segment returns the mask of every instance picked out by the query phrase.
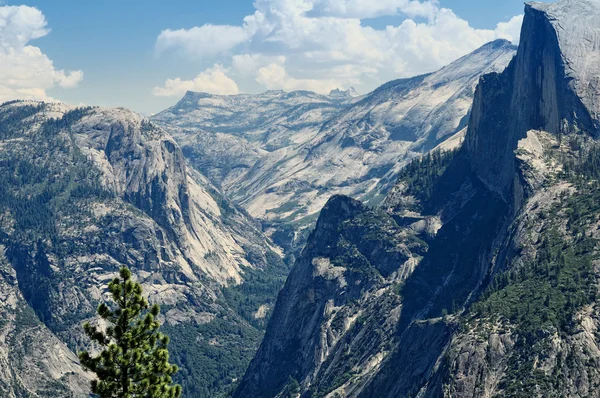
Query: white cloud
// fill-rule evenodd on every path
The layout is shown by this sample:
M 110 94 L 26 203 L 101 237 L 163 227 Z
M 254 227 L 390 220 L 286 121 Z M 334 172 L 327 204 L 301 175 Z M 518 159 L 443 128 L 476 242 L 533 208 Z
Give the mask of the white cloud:
M 512 18 L 510 21 L 498 23 L 496 30 L 497 37 L 506 39 L 514 43 L 518 43 L 520 38 L 520 34 L 521 28 L 523 21 L 524 15 L 520 15 Z
M 393 0 L 255 0 L 255 13 L 246 17 L 240 26 L 221 26 L 224 32 L 231 31 L 232 35 L 226 40 L 207 33 L 199 34 L 196 30 L 208 29 L 212 31 L 218 28 L 212 25 L 178 31 L 177 40 L 170 40 L 166 47 L 164 32 L 157 38 L 157 49 L 167 48 L 196 57 L 217 57 L 221 63 L 231 67 L 234 78 L 243 86 L 249 86 L 258 82 L 262 88 L 309 89 L 320 92 L 328 92 L 331 85 L 337 84 L 344 89 L 354 85 L 361 91 L 368 91 L 389 80 L 434 71 L 494 39 L 503 38 L 517 42 L 522 16 L 513 17 L 509 22 L 499 23 L 495 29 L 475 29 L 449 9 L 440 7 L 437 1 Z M 398 15 L 398 25 L 378 29 L 365 25 L 364 19 Z
M 265 87 L 270 90 L 278 90 L 280 89 L 285 91 L 304 90 L 326 93 L 341 86 L 341 81 L 334 79 L 297 79 L 289 76 L 283 64 L 281 63 L 272 63 L 259 69 L 255 80 Z
M 156 87 L 152 90 L 155 96 L 180 96 L 187 91 L 207 92 L 207 93 L 228 95 L 229 94 L 235 94 L 239 93 L 238 87 L 234 80 L 226 75 L 226 70 L 220 65 L 215 65 L 201 73 L 192 80 L 181 80 L 180 78 L 168 79 L 165 83 L 163 87 Z
M 252 77 L 259 69 L 272 63 L 283 64 L 286 60 L 285 56 L 269 56 L 262 54 L 240 54 L 232 57 L 232 67 L 241 77 Z
M 57 83 L 63 88 L 67 89 L 76 87 L 83 79 L 83 72 L 79 70 L 75 71 L 65 72 L 64 70 L 55 71 L 55 78 Z
M 44 15 L 36 8 L 24 6 L 2 6 L 0 9 L 0 45 L 4 48 L 17 48 L 25 46 L 30 41 L 44 36 L 50 32 L 46 27 L 47 24 Z
M 198 56 L 212 55 L 227 51 L 248 40 L 249 36 L 247 32 L 244 28 L 235 26 L 206 24 L 200 27 L 194 27 L 188 30 L 185 29 L 173 30 L 168 29 L 161 32 L 156 42 L 156 51 L 158 55 L 171 50 L 180 51 L 187 55 Z
M 49 101 L 53 100 L 45 91 L 58 85 L 64 88 L 74 88 L 83 78 L 83 72 L 79 71 L 68 72 L 55 69 L 53 62 L 37 47 L 28 45 L 29 41 L 42 37 L 49 33 L 44 15 L 36 8 L 25 6 L 0 6 L 0 102 L 15 99 L 35 99 Z

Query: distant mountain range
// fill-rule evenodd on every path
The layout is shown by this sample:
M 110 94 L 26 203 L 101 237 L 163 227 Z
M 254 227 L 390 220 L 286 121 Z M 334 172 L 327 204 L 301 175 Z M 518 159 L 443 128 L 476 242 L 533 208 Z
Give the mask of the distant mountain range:
M 174 106 L 154 116 L 152 120 L 171 132 L 193 166 L 204 173 L 234 201 L 244 207 L 252 216 L 278 227 L 291 225 L 296 234 L 307 226 L 312 226 L 325 202 L 334 194 L 344 194 L 371 203 L 379 202 L 393 185 L 400 169 L 415 157 L 449 140 L 449 147 L 457 146 L 463 136 L 476 85 L 483 74 L 503 71 L 517 50 L 509 41 L 499 40 L 488 44 L 435 73 L 390 82 L 364 96 L 356 96 L 353 90 L 346 91 L 334 90 L 327 96 L 304 91 L 291 92 L 271 91 L 262 94 L 223 96 L 189 92 Z

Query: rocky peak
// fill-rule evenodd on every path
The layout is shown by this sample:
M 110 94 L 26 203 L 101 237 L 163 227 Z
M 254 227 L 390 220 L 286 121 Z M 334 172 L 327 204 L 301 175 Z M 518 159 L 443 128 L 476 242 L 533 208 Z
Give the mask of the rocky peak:
M 340 223 L 349 218 L 354 216 L 362 211 L 364 211 L 365 207 L 361 202 L 346 196 L 340 195 L 335 195 L 330 198 L 321 211 L 317 225 L 317 229 L 327 228 L 327 225 L 335 225 Z
M 600 0 L 565 0 L 551 4 L 539 3 L 528 3 L 526 12 L 543 21 L 553 30 L 556 36 L 568 86 L 576 95 L 589 114 L 580 114 L 581 119 L 591 118 L 593 124 L 584 127 L 593 128 L 590 133 L 596 133 L 600 127 L 599 123 L 600 111 L 600 59 Z
M 541 130 L 556 134 L 566 134 L 576 131 L 584 131 L 594 136 L 599 132 L 599 107 L 598 94 L 600 90 L 600 34 L 600 2 L 564 0 L 553 4 L 530 3 L 526 6 L 520 44 L 515 58 L 502 74 L 493 73 L 483 77 L 476 91 L 466 142 L 474 169 L 482 181 L 491 189 L 508 198 L 514 177 L 515 165 L 513 153 L 520 139 L 524 138 L 529 130 Z
M 189 191 L 185 158 L 176 143 L 164 131 L 133 112 L 125 109 L 107 109 L 97 108 L 73 126 L 72 130 L 82 149 L 92 157 L 103 172 L 104 182 L 107 187 L 124 196 L 139 208 L 147 213 L 171 233 L 173 237 L 183 234 L 185 227 L 192 228 L 189 212 L 190 204 Z
M 485 44 L 481 47 L 478 49 L 474 51 L 474 54 L 491 50 L 506 49 L 516 49 L 516 46 L 510 41 L 506 39 L 497 39 L 495 40 Z
M 350 87 L 349 89 L 345 90 L 343 90 L 339 88 L 333 90 L 332 89 L 328 95 L 328 96 L 337 99 L 342 99 L 342 100 L 354 98 L 359 96 L 359 95 L 354 88 L 355 87 Z

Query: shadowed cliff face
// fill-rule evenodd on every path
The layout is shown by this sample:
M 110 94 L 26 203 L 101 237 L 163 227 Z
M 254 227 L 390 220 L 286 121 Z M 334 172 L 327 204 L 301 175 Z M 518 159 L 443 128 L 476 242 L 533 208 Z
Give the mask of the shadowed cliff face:
M 273 397 L 288 393 L 291 377 L 304 387 L 302 397 L 321 396 L 342 391 L 342 396 L 381 397 L 409 396 L 430 377 L 436 360 L 450 340 L 456 325 L 438 318 L 443 312 L 462 306 L 487 277 L 489 261 L 493 255 L 496 237 L 508 218 L 508 205 L 479 182 L 460 153 L 436 180 L 432 202 L 442 201 L 443 206 L 430 205 L 422 198 L 417 197 L 401 183 L 385 203 L 385 209 L 370 209 L 347 197 L 333 197 L 324 208 L 315 229 L 280 294 L 263 343 L 236 392 L 236 397 Z M 432 209 L 418 214 L 415 207 Z
M 483 76 L 477 89 L 465 143 L 448 164 L 434 158 L 410 166 L 379 209 L 367 209 L 348 198 L 334 198 L 324 208 L 316 228 L 281 293 L 261 348 L 236 391 L 236 397 L 393 397 L 596 396 L 600 377 L 600 349 L 597 339 L 600 323 L 597 289 L 600 208 L 598 182 L 598 81 L 600 74 L 600 1 L 564 1 L 551 5 L 528 3 L 518 53 L 504 72 Z M 373 279 L 360 278 L 361 284 L 345 276 L 351 271 L 377 276 Z M 423 246 L 409 245 L 420 240 Z
M 474 169 L 482 181 L 491 189 L 498 192 L 507 200 L 512 186 L 515 166 L 513 153 L 519 140 L 525 137 L 528 130 L 541 130 L 556 134 L 567 134 L 574 131 L 583 131 L 595 137 L 600 130 L 598 109 L 599 77 L 600 42 L 594 31 L 600 22 L 599 13 L 600 3 L 594 0 L 586 1 L 568 0 L 552 5 L 533 3 L 527 3 L 519 48 L 516 56 L 503 74 L 489 74 L 482 78 L 476 92 L 465 142 Z
M 310 379 L 320 370 L 325 374 L 331 373 L 327 368 L 336 368 L 337 364 L 326 361 L 338 342 L 360 315 L 358 302 L 365 307 L 376 287 L 381 287 L 385 279 L 403 280 L 411 271 L 416 257 L 425 250 L 426 244 L 417 239 L 407 246 L 402 240 L 406 233 L 385 213 L 368 209 L 359 202 L 346 197 L 335 196 L 324 207 L 314 232 L 279 296 L 276 308 L 269 326 L 269 332 L 256 359 L 252 362 L 249 372 L 250 377 L 243 380 L 235 396 L 243 397 L 276 396 L 285 386 L 290 376 L 300 380 Z M 385 341 L 383 335 L 356 348 L 357 352 L 368 347 L 375 349 Z M 390 309 L 399 304 L 391 297 L 385 308 Z M 377 316 L 381 323 L 385 323 L 385 316 L 381 312 Z M 388 334 L 393 332 L 393 321 L 386 328 Z M 389 234 L 386 239 L 380 239 Z

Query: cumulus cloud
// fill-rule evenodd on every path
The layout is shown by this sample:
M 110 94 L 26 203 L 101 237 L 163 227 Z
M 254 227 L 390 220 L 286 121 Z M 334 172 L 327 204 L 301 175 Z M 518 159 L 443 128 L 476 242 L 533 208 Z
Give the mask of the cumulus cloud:
M 257 70 L 256 81 L 268 89 L 273 90 L 280 89 L 285 91 L 306 90 L 317 92 L 328 92 L 339 87 L 342 83 L 336 79 L 297 79 L 288 75 L 283 63 L 272 63 Z
M 191 80 L 181 80 L 180 78 L 168 79 L 165 83 L 163 87 L 156 87 L 152 90 L 155 96 L 180 96 L 187 91 L 207 92 L 207 93 L 228 95 L 233 94 L 238 94 L 239 90 L 236 82 L 226 75 L 226 69 L 219 65 L 215 65 L 211 68 L 207 69 Z
M 46 90 L 58 86 L 65 88 L 72 88 L 78 85 L 83 78 L 83 72 L 58 70 L 54 66 L 53 62 L 39 48 L 28 44 L 32 40 L 45 36 L 49 33 L 44 15 L 36 8 L 25 6 L 0 6 L 0 102 L 15 99 L 35 99 L 49 101 L 54 100 L 46 94 Z
M 231 50 L 233 48 L 249 39 L 248 33 L 244 28 L 235 26 L 206 24 L 200 27 L 194 27 L 187 30 L 185 29 L 173 30 L 168 29 L 161 32 L 156 42 L 156 51 L 159 55 L 165 52 L 172 50 L 178 51 L 188 55 L 197 56 L 201 56 L 212 55 Z
M 164 32 L 157 39 L 157 50 L 166 48 L 196 57 L 214 57 L 231 68 L 233 78 L 244 86 L 257 81 L 262 88 L 309 89 L 326 94 L 334 84 L 344 89 L 355 85 L 359 90 L 367 91 L 388 80 L 434 71 L 490 41 L 501 38 L 518 42 L 522 16 L 517 16 L 506 22 L 499 23 L 495 29 L 476 29 L 449 9 L 440 7 L 438 1 L 393 0 L 254 0 L 254 14 L 246 16 L 240 26 L 220 26 L 223 30 L 232 32 L 231 37 L 218 39 L 209 33 L 198 34 L 197 30 L 214 30 L 218 27 L 211 25 L 179 31 L 177 40 L 170 40 L 166 47 Z M 364 19 L 398 15 L 398 24 L 380 28 L 368 26 Z
M 514 43 L 518 43 L 520 38 L 520 33 L 523 22 L 524 15 L 520 15 L 514 17 L 507 22 L 502 22 L 498 23 L 496 30 L 496 36 L 513 42 Z
M 272 56 L 261 54 L 240 54 L 232 57 L 232 66 L 236 73 L 242 77 L 251 77 L 255 75 L 256 71 L 263 67 L 274 63 L 279 64 L 283 64 L 286 60 L 285 56 Z

